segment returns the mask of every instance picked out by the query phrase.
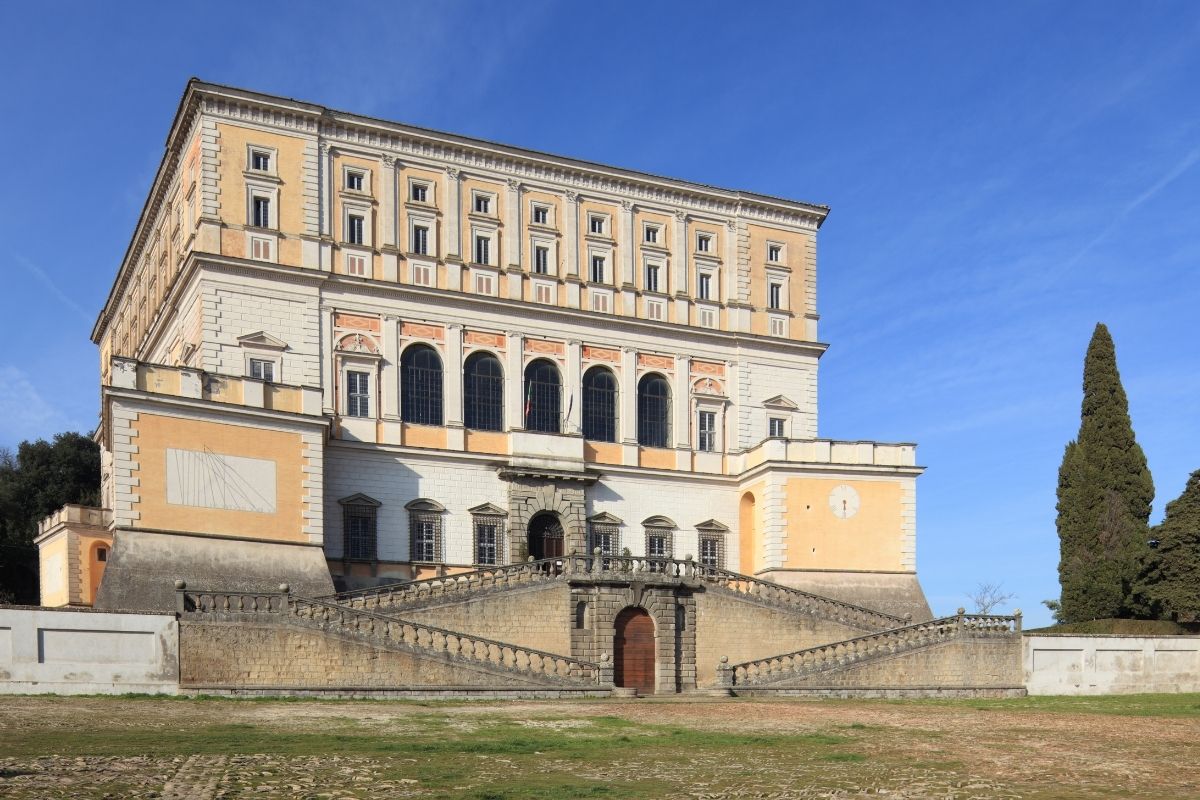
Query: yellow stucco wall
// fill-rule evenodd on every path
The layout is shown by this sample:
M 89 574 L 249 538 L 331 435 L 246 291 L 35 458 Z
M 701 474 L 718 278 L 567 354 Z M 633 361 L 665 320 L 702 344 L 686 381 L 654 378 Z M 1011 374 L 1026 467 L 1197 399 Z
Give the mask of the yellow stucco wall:
M 247 168 L 248 146 L 252 144 L 277 150 L 275 173 L 279 180 L 279 201 L 275 210 L 279 232 L 289 236 L 296 236 L 303 232 L 302 175 L 305 141 L 299 137 L 247 128 L 226 123 L 217 123 L 221 152 L 219 169 L 220 181 L 220 216 L 223 223 L 234 228 L 222 236 L 222 251 L 229 255 L 244 256 L 245 238 L 240 231 L 248 222 L 245 172 Z
M 762 519 L 764 483 L 760 481 L 744 488 L 739 495 L 739 562 L 738 571 L 744 574 L 753 574 L 761 568 L 763 523 Z
M 110 554 L 112 538 L 110 534 L 101 534 L 91 535 L 81 533 L 77 535 L 81 585 L 79 591 L 80 600 L 87 605 L 93 605 L 96 593 L 104 574 L 107 562 L 98 560 L 98 550 L 102 548 L 106 554 Z
M 49 607 L 58 607 L 68 605 L 70 601 L 70 586 L 68 548 L 68 536 L 64 533 L 44 542 L 39 548 L 39 568 L 41 605 Z
M 810 569 L 881 570 L 901 570 L 902 519 L 901 512 L 902 487 L 899 481 L 860 481 L 829 479 L 796 478 L 786 481 L 787 568 Z M 858 512 L 850 518 L 842 519 L 834 515 L 829 503 L 830 491 L 841 484 L 849 485 L 858 492 L 860 503 Z
M 303 443 L 299 434 L 224 423 L 185 419 L 142 413 L 136 424 L 137 468 L 132 475 L 139 480 L 139 500 L 133 509 L 141 514 L 137 526 L 152 529 L 206 533 L 285 542 L 306 542 L 303 527 Z M 166 488 L 166 451 L 168 447 L 274 461 L 276 473 L 275 513 L 209 508 L 168 504 Z

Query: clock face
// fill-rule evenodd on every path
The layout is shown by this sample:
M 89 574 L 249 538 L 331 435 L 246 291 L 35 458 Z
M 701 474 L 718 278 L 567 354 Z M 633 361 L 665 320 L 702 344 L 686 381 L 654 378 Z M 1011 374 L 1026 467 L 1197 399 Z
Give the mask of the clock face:
M 847 519 L 854 516 L 858 512 L 860 504 L 860 499 L 856 490 L 848 485 L 842 484 L 833 488 L 829 495 L 829 501 L 830 507 L 835 516 L 841 519 Z

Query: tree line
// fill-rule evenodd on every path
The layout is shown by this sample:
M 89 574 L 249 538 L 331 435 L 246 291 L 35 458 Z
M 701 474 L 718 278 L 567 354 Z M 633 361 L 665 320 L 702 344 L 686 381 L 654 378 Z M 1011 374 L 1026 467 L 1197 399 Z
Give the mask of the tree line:
M 1191 622 L 1200 617 L 1200 469 L 1192 473 L 1182 494 L 1167 505 L 1163 521 L 1155 527 L 1148 524 L 1155 490 L 1146 457 L 1136 439 L 1116 361 L 1115 346 L 1106 325 L 1097 324 L 1085 355 L 1080 429 L 1076 438 L 1067 444 L 1058 474 L 1057 501 L 1057 529 L 1060 541 L 1059 575 L 1062 592 L 1058 602 L 1048 601 L 1059 622 L 1070 623 L 1113 618 L 1158 619 Z

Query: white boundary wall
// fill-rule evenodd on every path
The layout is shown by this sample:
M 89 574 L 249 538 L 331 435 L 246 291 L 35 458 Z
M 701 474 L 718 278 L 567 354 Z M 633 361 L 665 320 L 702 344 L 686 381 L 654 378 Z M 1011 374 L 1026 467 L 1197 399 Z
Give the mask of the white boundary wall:
M 1081 695 L 1200 692 L 1200 636 L 1169 636 L 1151 637 L 1120 635 L 1025 635 L 1023 649 L 1024 681 L 1029 695 Z
M 17 607 L 0 607 L 0 694 L 102 694 L 151 693 L 174 694 L 178 692 L 178 627 L 174 615 L 102 612 L 80 609 L 52 609 Z

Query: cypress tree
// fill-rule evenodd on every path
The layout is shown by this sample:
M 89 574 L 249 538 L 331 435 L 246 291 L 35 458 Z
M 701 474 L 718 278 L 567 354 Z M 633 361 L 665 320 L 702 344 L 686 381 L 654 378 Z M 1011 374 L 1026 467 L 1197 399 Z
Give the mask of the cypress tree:
M 1182 494 L 1167 505 L 1164 520 L 1151 531 L 1151 538 L 1158 541 L 1158 546 L 1145 560 L 1137 585 L 1137 599 L 1152 617 L 1187 622 L 1200 620 L 1200 469 L 1192 473 Z
M 1062 621 L 1073 622 L 1127 615 L 1134 606 L 1133 589 L 1140 556 L 1145 546 L 1154 487 L 1144 454 L 1134 437 L 1126 396 L 1120 380 L 1112 338 L 1104 324 L 1097 324 L 1085 357 L 1080 430 L 1076 439 L 1068 444 L 1059 470 L 1057 527 L 1060 539 L 1060 571 Z

